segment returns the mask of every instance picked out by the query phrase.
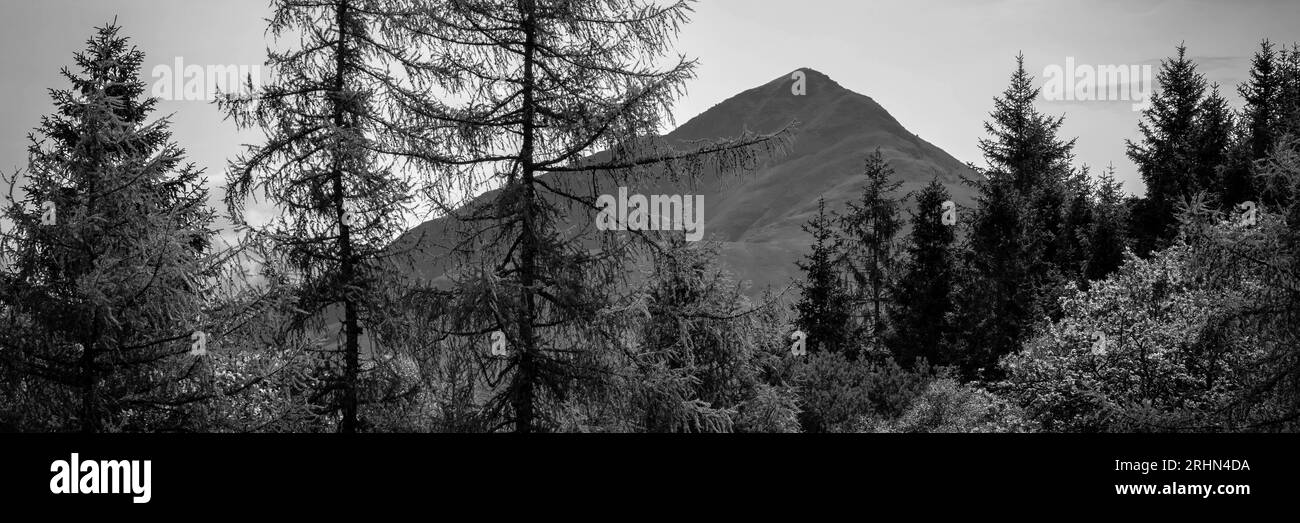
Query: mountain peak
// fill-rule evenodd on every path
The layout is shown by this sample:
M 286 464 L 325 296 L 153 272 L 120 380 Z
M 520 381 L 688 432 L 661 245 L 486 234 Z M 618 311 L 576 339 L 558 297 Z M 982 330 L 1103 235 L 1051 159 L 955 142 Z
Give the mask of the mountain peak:
M 885 128 L 892 132 L 908 134 L 894 118 L 871 98 L 845 88 L 825 74 L 812 68 L 803 67 L 786 73 L 762 85 L 742 92 L 720 103 L 688 121 L 670 134 L 670 138 L 688 140 L 734 137 L 747 130 L 762 133 L 777 131 L 794 122 L 806 129 L 811 125 L 822 127 L 864 126 L 874 128 Z
M 823 89 L 832 90 L 843 90 L 844 88 L 827 75 L 814 69 L 806 67 L 801 67 L 773 80 L 770 84 L 777 84 L 784 83 L 788 87 L 793 85 L 795 73 L 803 73 L 806 81 L 820 85 Z

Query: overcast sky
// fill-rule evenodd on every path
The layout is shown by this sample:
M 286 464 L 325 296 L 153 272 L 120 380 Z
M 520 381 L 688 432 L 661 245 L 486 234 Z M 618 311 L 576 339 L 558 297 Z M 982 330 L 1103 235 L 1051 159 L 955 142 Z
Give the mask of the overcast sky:
M 1045 66 L 1064 65 L 1068 56 L 1080 65 L 1156 65 L 1183 41 L 1210 81 L 1221 83 L 1233 104 L 1240 103 L 1234 88 L 1247 75 L 1250 55 L 1265 36 L 1279 43 L 1300 42 L 1300 1 L 1120 0 L 1039 1 L 1010 0 L 702 0 L 680 35 L 678 50 L 701 60 L 698 76 L 674 111 L 679 124 L 733 95 L 803 67 L 824 72 L 845 87 L 874 98 L 908 129 L 964 161 L 983 165 L 977 146 L 993 97 L 1005 88 L 1017 52 L 1025 52 L 1029 70 L 1041 81 Z M 37 0 L 0 0 L 0 124 L 0 169 L 9 172 L 25 164 L 26 135 L 51 108 L 47 87 L 66 87 L 57 70 L 71 63 L 72 53 L 83 48 L 94 27 L 116 18 L 124 31 L 147 54 L 144 76 L 157 64 L 173 64 L 178 56 L 187 64 L 262 64 L 268 42 L 264 35 L 267 0 Z M 1128 102 L 1043 102 L 1039 106 L 1049 113 L 1066 115 L 1065 135 L 1078 138 L 1078 161 L 1098 167 L 1114 162 L 1128 191 L 1141 192 L 1141 182 L 1124 153 L 1124 139 L 1135 135 L 1138 117 Z M 198 101 L 170 101 L 159 104 L 160 114 L 174 113 L 175 137 L 199 166 L 206 167 L 214 188 L 222 179 L 226 160 L 256 136 L 240 136 L 212 105 Z

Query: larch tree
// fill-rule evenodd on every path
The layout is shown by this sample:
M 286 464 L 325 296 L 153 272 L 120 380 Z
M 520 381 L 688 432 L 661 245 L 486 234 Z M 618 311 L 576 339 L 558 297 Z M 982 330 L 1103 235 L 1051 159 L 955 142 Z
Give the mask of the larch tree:
M 379 0 L 275 0 L 268 30 L 277 39 L 291 39 L 287 50 L 268 50 L 267 64 L 274 75 L 271 82 L 249 93 L 225 94 L 219 101 L 220 108 L 242 129 L 259 129 L 266 137 L 229 164 L 226 202 L 234 219 L 256 240 L 269 242 L 284 252 L 300 287 L 293 327 L 312 334 L 329 328 L 337 318 L 338 334 L 326 359 L 328 400 L 324 408 L 337 415 L 339 432 L 363 430 L 359 407 L 368 400 L 359 389 L 364 378 L 362 356 L 374 356 L 374 340 L 368 338 L 367 325 L 380 320 L 379 304 L 388 245 L 405 229 L 414 207 L 410 173 L 428 160 L 405 149 L 416 133 L 408 125 L 410 111 L 421 110 L 433 103 L 417 86 L 431 73 L 406 31 L 396 24 L 412 7 Z M 276 214 L 268 223 L 249 223 L 244 213 L 247 200 L 261 195 Z
M 405 28 L 422 36 L 425 46 L 434 50 L 432 67 L 443 74 L 447 105 L 421 114 L 414 124 L 426 130 L 420 139 L 440 146 L 427 154 L 440 166 L 425 189 L 428 194 L 482 196 L 448 212 L 459 224 L 458 238 L 448 250 L 456 262 L 448 333 L 486 349 L 491 336 L 506 343 L 506 355 L 489 360 L 491 382 L 501 384 L 486 409 L 517 433 L 558 428 L 555 412 L 573 393 L 598 384 L 608 374 L 602 354 L 616 345 L 614 330 L 603 328 L 625 282 L 628 266 L 638 255 L 653 254 L 655 242 L 647 210 L 621 224 L 603 221 L 601 191 L 619 187 L 651 186 L 664 181 L 689 185 L 704 173 L 725 173 L 757 167 L 759 157 L 781 150 L 788 131 L 767 135 L 744 134 L 732 140 L 672 145 L 657 136 L 669 122 L 671 104 L 693 76 L 695 61 L 678 56 L 666 61 L 679 26 L 688 21 L 690 2 L 655 3 L 638 0 L 448 0 L 423 2 L 417 15 L 402 18 Z
M 893 178 L 894 171 L 884 159 L 880 151 L 876 150 L 866 157 L 863 173 L 866 181 L 859 199 L 848 203 L 848 209 L 839 219 L 845 242 L 843 265 L 854 283 L 854 306 L 865 321 L 857 338 L 867 343 L 866 349 L 882 349 L 887 326 L 888 290 L 895 275 L 896 237 L 903 225 L 899 215 L 900 199 L 895 193 L 902 182 Z

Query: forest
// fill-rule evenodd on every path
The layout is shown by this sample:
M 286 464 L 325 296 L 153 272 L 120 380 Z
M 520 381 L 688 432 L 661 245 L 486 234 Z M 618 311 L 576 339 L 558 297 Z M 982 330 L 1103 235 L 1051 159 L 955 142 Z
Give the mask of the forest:
M 695 76 L 696 61 L 677 52 L 674 38 L 693 12 L 689 0 L 274 0 L 267 26 L 271 83 L 217 97 L 225 123 L 258 136 L 218 174 L 196 167 L 173 135 L 141 72 L 146 57 L 115 22 L 88 29 L 85 45 L 61 70 L 64 83 L 48 90 L 54 111 L 30 124 L 27 167 L 4 175 L 10 188 L 0 220 L 0 432 L 686 432 L 1084 432 L 1294 432 L 1300 423 L 1300 46 L 1261 41 L 1241 86 L 1211 85 L 1181 43 L 1159 65 L 1150 106 L 1135 115 L 1139 138 L 1126 144 L 1146 189 L 1139 197 L 1117 181 L 1114 167 L 1096 170 L 1074 158 L 1075 139 L 1060 135 L 1064 118 L 1039 108 L 1040 92 L 1021 55 L 1011 61 L 1006 89 L 991 100 L 979 145 L 984 161 L 960 182 L 974 193 L 973 205 L 958 205 L 940 179 L 906 194 L 880 151 L 861 150 L 861 195 L 846 205 L 823 204 L 804 226 L 809 242 L 789 289 L 749 289 L 722 262 L 701 210 L 682 227 L 611 226 L 610 196 L 691 185 L 707 175 L 744 177 L 800 141 L 800 121 L 778 130 L 682 144 L 662 139 L 672 107 Z M 431 212 L 442 219 L 441 235 L 426 242 L 401 241 L 415 218 Z M 414 260 L 437 259 L 437 272 L 412 271 Z M 273 206 L 271 218 L 255 220 L 250 205 Z M 1234 88 L 1244 103 L 1234 108 L 1220 90 Z M 711 205 L 687 196 L 683 212 Z

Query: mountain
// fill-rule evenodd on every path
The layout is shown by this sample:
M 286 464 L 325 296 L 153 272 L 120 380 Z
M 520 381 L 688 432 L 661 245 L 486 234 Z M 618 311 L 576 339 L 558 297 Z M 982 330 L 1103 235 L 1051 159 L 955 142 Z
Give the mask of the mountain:
M 655 188 L 662 194 L 690 194 L 703 195 L 705 236 L 721 242 L 723 263 L 756 294 L 769 287 L 784 288 L 798 271 L 795 263 L 807 250 L 811 239 L 800 228 L 816 211 L 819 197 L 826 198 L 828 209 L 841 209 L 861 193 L 863 182 L 861 173 L 866 155 L 879 148 L 901 182 L 900 195 L 916 190 L 937 176 L 961 206 L 971 204 L 971 190 L 960 182 L 960 176 L 974 176 L 967 166 L 909 131 L 870 97 L 850 91 L 820 72 L 805 68 L 806 92 L 800 96 L 792 93 L 792 72 L 727 99 L 689 121 L 664 137 L 669 143 L 683 150 L 693 141 L 736 137 L 746 131 L 769 134 L 798 121 L 795 138 L 785 155 L 767 160 L 755 172 L 724 176 L 707 176 L 692 187 L 661 185 Z M 411 269 L 421 277 L 435 279 L 448 268 L 433 259 L 450 230 L 441 218 L 413 228 L 396 245 L 412 249 Z

